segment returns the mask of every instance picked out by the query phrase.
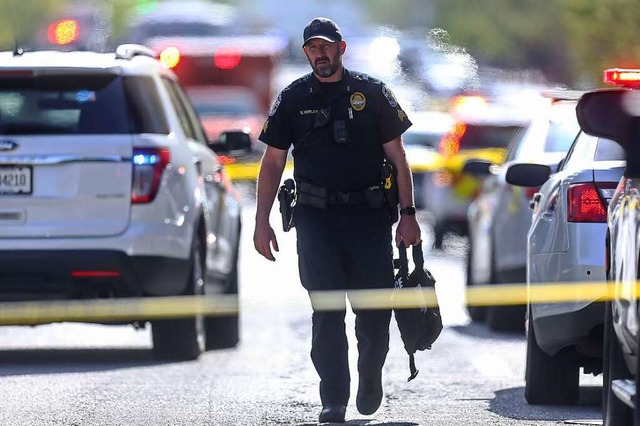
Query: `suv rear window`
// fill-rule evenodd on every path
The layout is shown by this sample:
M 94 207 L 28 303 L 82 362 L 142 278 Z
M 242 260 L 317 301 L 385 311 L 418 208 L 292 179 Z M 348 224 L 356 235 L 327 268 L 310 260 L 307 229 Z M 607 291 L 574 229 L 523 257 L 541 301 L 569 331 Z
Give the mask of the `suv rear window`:
M 496 125 L 483 125 L 467 124 L 466 129 L 460 140 L 460 149 L 502 148 L 507 147 L 517 133 L 523 130 L 523 126 L 513 125 L 504 126 Z
M 158 124 L 158 117 L 165 116 L 154 111 L 144 111 L 143 100 L 127 102 L 121 76 L 106 74 L 93 74 L 71 75 L 58 75 L 4 77 L 0 76 L 0 135 L 85 134 L 167 133 L 166 125 Z M 155 117 L 150 121 L 149 112 Z M 129 95 L 129 99 L 139 97 Z

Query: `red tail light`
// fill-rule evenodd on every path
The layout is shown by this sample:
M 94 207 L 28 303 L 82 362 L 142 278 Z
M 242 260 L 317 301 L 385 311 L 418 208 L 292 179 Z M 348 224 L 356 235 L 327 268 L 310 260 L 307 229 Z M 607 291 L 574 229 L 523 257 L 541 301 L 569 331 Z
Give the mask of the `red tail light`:
M 524 191 L 527 200 L 531 200 L 534 196 L 535 194 L 539 192 L 540 188 L 541 187 L 525 187 Z
M 442 138 L 439 144 L 438 149 L 439 153 L 445 155 L 453 155 L 457 154 L 460 148 L 460 141 L 462 137 L 466 131 L 466 125 L 462 123 L 457 123 L 453 129 Z
M 582 183 L 578 184 L 570 185 L 568 189 L 568 222 L 575 222 L 605 223 L 607 218 L 607 208 L 600 195 L 599 191 L 593 183 Z
M 133 168 L 132 191 L 131 199 L 132 203 L 149 203 L 154 199 L 158 191 L 163 171 L 170 162 L 170 154 L 168 149 L 164 148 L 134 148 L 133 155 Z
M 240 50 L 230 47 L 224 47 L 226 48 L 221 48 L 215 53 L 214 60 L 214 64 L 217 68 L 227 70 L 236 68 L 239 64 L 242 58 Z

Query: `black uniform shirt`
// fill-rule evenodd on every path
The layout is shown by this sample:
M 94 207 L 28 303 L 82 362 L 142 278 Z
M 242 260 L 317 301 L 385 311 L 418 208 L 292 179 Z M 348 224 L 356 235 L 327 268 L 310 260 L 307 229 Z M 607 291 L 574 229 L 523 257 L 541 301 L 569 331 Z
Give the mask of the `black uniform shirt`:
M 383 144 L 396 138 L 410 127 L 411 123 L 392 93 L 384 83 L 365 74 L 345 71 L 339 83 L 319 83 L 313 72 L 295 81 L 282 91 L 274 103 L 258 139 L 273 147 L 287 151 L 293 144 L 294 170 L 295 179 L 334 190 L 347 191 L 358 191 L 381 182 L 381 168 L 384 157 Z M 344 144 L 336 144 L 334 136 L 334 122 L 344 120 L 348 141 Z M 323 120 L 319 116 L 323 111 L 330 111 L 328 119 Z

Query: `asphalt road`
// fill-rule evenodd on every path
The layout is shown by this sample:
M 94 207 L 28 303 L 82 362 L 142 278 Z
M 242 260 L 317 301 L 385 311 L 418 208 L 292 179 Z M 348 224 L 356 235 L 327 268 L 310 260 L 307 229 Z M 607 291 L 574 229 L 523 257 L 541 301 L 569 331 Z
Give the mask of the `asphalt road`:
M 0 327 L 0 425 L 315 425 L 321 407 L 318 396 L 318 379 L 309 358 L 311 321 L 308 300 L 298 281 L 295 254 L 295 233 L 278 233 L 280 249 L 275 264 L 260 258 L 253 250 L 252 237 L 255 207 L 250 200 L 245 205 L 241 265 L 242 343 L 235 349 L 208 352 L 197 361 L 176 363 L 157 362 L 152 357 L 149 329 L 137 331 L 130 327 L 77 324 L 60 324 L 34 327 Z M 438 281 L 437 288 L 446 328 L 432 350 L 418 353 L 416 359 L 420 373 L 414 381 L 407 383 L 408 360 L 392 318 L 391 347 L 383 378 L 385 394 L 381 408 L 372 416 L 361 416 L 356 410 L 355 350 L 351 351 L 353 397 L 347 412 L 348 425 L 518 425 L 601 424 L 600 402 L 601 380 L 584 376 L 580 402 L 575 407 L 536 407 L 527 405 L 523 397 L 525 341 L 523 334 L 494 333 L 481 325 L 470 325 L 462 302 L 464 277 L 463 266 L 464 238 L 453 238 L 446 241 L 444 251 L 428 251 L 426 262 Z M 350 348 L 356 349 L 352 314 L 347 314 Z M 425 228 L 426 245 L 430 237 Z M 272 224 L 280 225 L 275 215 Z

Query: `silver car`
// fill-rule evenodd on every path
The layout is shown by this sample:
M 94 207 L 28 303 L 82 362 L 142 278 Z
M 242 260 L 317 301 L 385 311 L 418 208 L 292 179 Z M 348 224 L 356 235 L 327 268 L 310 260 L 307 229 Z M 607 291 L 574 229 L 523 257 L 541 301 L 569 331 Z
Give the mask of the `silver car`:
M 467 285 L 503 283 L 524 283 L 526 279 L 527 247 L 527 235 L 532 216 L 530 201 L 539 188 L 533 187 L 524 188 L 508 184 L 505 179 L 505 172 L 509 165 L 515 162 L 538 162 L 550 165 L 555 170 L 570 148 L 579 131 L 575 110 L 576 100 L 554 100 L 550 98 L 521 133 L 515 137 L 508 149 L 505 164 L 497 165 L 481 160 L 468 160 L 463 170 L 484 177 L 481 193 L 469 206 L 467 214 L 469 234 L 469 246 L 467 260 Z M 495 330 L 523 330 L 525 310 L 523 306 L 498 306 L 485 309 L 481 307 L 469 307 L 470 317 L 475 321 L 487 320 L 488 325 Z
M 625 167 L 624 152 L 618 144 L 610 140 L 580 133 L 557 173 L 549 177 L 549 166 L 538 164 L 513 164 L 508 167 L 506 178 L 512 185 L 535 186 L 545 182 L 533 199 L 534 216 L 528 234 L 527 286 L 566 282 L 605 281 L 604 245 L 606 229 L 606 209 Z M 598 299 L 566 303 L 528 303 L 526 382 L 525 397 L 530 404 L 550 405 L 573 404 L 579 397 L 579 374 L 581 366 L 585 373 L 599 374 L 602 370 L 602 338 L 604 306 Z

